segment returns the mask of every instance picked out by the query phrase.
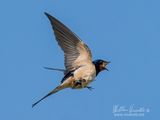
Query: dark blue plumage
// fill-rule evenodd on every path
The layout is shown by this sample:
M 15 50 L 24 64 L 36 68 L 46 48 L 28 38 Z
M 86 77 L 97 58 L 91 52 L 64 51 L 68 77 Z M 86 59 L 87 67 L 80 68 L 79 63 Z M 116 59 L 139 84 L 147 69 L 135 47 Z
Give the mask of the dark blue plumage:
M 94 66 L 95 64 L 96 72 L 96 77 L 99 73 L 100 72 L 103 70 L 108 70 L 108 69 L 103 67 L 102 69 L 101 65 L 104 66 L 102 65 L 106 66 L 109 62 L 110 64 L 110 62 L 99 59 L 95 60 L 93 62 Z

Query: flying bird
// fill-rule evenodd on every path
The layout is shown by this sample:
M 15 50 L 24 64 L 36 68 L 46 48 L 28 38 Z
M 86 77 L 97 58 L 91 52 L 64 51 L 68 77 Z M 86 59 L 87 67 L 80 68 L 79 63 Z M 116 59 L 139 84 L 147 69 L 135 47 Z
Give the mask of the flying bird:
M 32 105 L 32 107 L 33 107 L 46 98 L 51 95 L 57 92 L 66 88 L 78 89 L 87 88 L 91 90 L 93 88 L 92 87 L 88 85 L 91 83 L 100 72 L 104 70 L 108 70 L 105 66 L 111 62 L 105 60 L 99 59 L 92 61 L 92 56 L 91 52 L 89 48 L 78 36 L 62 23 L 54 17 L 49 14 L 45 12 L 45 14 L 48 18 L 51 24 L 56 40 L 63 51 L 64 53 L 64 58 L 65 70 L 45 67 L 46 69 L 62 71 L 64 74 L 64 76 L 61 81 L 61 84 L 54 89 L 45 96 Z

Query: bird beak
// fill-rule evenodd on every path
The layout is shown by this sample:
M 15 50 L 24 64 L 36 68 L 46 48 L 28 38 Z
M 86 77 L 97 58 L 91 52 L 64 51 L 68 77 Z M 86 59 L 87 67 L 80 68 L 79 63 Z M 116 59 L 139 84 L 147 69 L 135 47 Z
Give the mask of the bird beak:
M 110 71 L 106 68 L 103 69 L 108 71 Z
M 104 64 L 106 66 L 106 65 L 110 63 L 110 61 L 105 61 Z M 104 69 L 105 70 L 110 71 L 105 67 Z

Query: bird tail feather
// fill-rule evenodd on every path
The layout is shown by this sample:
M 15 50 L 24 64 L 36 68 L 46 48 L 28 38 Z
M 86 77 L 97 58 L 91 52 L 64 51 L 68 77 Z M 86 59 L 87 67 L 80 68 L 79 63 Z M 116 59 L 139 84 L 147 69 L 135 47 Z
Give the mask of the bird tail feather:
M 65 88 L 63 85 L 59 85 L 61 86 L 58 86 L 53 90 L 50 92 L 45 96 L 33 104 L 32 103 L 32 108 L 40 102 L 51 95 Z
M 65 72 L 65 70 L 63 69 L 56 68 L 44 67 L 45 69 L 58 71 Z

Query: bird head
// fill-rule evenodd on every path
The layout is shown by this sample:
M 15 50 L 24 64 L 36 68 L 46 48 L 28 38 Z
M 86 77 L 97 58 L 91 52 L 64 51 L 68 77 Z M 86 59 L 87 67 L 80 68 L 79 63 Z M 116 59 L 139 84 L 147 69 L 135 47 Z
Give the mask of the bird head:
M 94 61 L 93 62 L 94 66 L 95 64 L 97 74 L 102 71 L 105 70 L 109 71 L 108 70 L 106 67 L 107 65 L 108 64 L 111 62 L 103 60 L 101 59 L 99 59 Z

